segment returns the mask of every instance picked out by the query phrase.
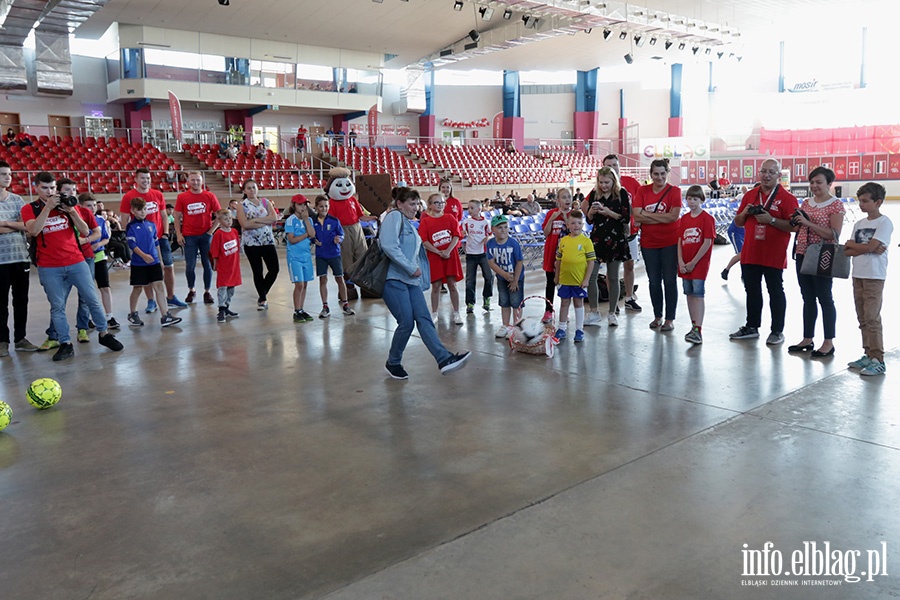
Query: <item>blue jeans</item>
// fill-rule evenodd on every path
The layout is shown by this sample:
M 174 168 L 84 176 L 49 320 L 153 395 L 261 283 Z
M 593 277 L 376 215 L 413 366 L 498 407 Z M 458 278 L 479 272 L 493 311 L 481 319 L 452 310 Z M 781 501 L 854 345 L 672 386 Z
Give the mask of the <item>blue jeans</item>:
M 195 288 L 196 275 L 195 274 L 197 254 L 199 253 L 203 268 L 204 291 L 208 291 L 211 287 L 212 277 L 212 270 L 209 255 L 211 236 L 205 234 L 195 236 L 184 236 L 184 244 L 185 272 L 188 288 L 192 290 Z
M 76 315 L 76 329 L 88 329 L 88 325 L 90 318 L 90 309 L 79 291 L 78 298 L 78 307 Z M 89 269 L 92 280 L 95 275 L 95 266 L 94 259 L 92 258 L 85 261 Z M 105 321 L 105 314 L 104 316 L 104 323 Z
M 92 274 L 85 261 L 81 261 L 73 265 L 65 267 L 38 267 L 40 283 L 44 289 L 51 307 L 51 327 L 61 343 L 69 343 L 71 339 L 66 314 L 66 304 L 70 291 L 73 286 L 77 289 L 80 296 L 85 302 L 94 321 L 98 332 L 105 332 L 107 328 L 106 320 L 97 289 L 95 287 Z
M 488 299 L 492 297 L 493 289 L 493 274 L 488 264 L 488 259 L 486 254 L 466 254 L 466 288 L 465 301 L 466 305 L 475 304 L 476 284 L 477 271 L 480 267 L 484 280 L 483 298 Z
M 663 318 L 663 301 L 665 297 L 665 320 L 675 320 L 678 299 L 677 278 L 678 265 L 677 260 L 677 245 L 667 246 L 668 247 L 650 249 L 646 248 L 641 249 L 648 278 L 649 288 L 655 319 Z M 665 295 L 662 290 L 665 286 Z
M 424 343 L 439 365 L 451 357 L 452 353 L 445 348 L 438 337 L 435 327 L 430 315 L 423 291 L 419 285 L 410 285 L 394 279 L 390 279 L 385 282 L 382 298 L 389 310 L 396 320 L 398 325 L 394 333 L 387 362 L 392 365 L 401 365 L 403 354 L 415 325 Z

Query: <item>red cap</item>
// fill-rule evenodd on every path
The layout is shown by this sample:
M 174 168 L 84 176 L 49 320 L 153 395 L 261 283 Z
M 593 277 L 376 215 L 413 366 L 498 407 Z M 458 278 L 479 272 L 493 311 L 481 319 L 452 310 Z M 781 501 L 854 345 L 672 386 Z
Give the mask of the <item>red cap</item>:
M 309 202 L 308 198 L 305 195 L 301 194 L 297 194 L 292 197 L 291 202 L 297 204 L 308 204 Z

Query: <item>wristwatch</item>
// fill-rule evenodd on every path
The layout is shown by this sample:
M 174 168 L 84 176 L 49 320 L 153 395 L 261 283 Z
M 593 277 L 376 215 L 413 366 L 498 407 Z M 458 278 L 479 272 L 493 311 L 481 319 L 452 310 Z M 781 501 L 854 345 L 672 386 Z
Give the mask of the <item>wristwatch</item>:
M 776 222 L 776 219 L 773 215 L 771 218 L 770 225 L 774 226 Z

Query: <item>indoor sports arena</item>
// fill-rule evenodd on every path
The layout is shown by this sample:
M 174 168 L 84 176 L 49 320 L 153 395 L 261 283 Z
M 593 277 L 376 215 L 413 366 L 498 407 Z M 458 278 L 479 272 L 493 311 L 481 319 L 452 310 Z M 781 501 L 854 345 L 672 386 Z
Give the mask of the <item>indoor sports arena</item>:
M 893 222 L 900 219 L 900 117 L 894 55 L 899 6 L 894 0 L 720 0 L 191 0 L 0 0 L 0 509 L 3 537 L 0 584 L 2 600 L 90 599 L 339 600 L 556 600 L 881 599 L 899 596 L 900 407 L 897 394 L 900 279 Z

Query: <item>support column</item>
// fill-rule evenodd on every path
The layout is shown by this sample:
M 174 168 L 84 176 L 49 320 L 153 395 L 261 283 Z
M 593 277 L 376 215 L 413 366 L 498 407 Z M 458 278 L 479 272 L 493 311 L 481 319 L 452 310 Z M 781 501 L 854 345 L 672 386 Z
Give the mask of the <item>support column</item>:
M 434 92 L 435 94 L 433 65 L 429 62 L 423 75 L 425 94 L 425 110 L 419 118 L 419 130 L 420 144 L 434 144 L 439 142 L 435 139 L 436 127 L 436 117 L 434 113 Z
M 620 87 L 619 98 L 619 115 L 617 131 L 618 131 L 618 154 L 626 154 L 626 130 L 628 125 L 628 121 L 625 117 L 625 104 L 624 89 Z
M 671 73 L 670 106 L 670 117 L 668 121 L 668 133 L 669 137 L 681 137 L 683 133 L 682 100 L 682 77 L 683 65 L 679 63 L 672 64 Z
M 503 96 L 503 115 L 502 137 L 513 141 L 517 149 L 522 149 L 524 145 L 524 120 L 521 116 L 521 111 L 519 77 L 518 71 L 504 71 Z
M 421 115 L 419 118 L 419 135 L 421 139 L 419 143 L 426 145 L 436 143 L 435 139 L 436 125 L 436 117 L 432 114 L 427 115 Z
M 576 146 L 580 151 L 591 140 L 596 138 L 599 130 L 599 119 L 597 93 L 597 78 L 598 68 L 590 71 L 578 71 L 575 93 L 576 111 L 573 118 Z
M 131 143 L 142 142 L 142 121 L 152 121 L 151 106 L 147 100 L 143 100 L 139 102 L 126 103 L 124 106 L 124 119 L 125 127 L 128 133 L 128 138 Z

